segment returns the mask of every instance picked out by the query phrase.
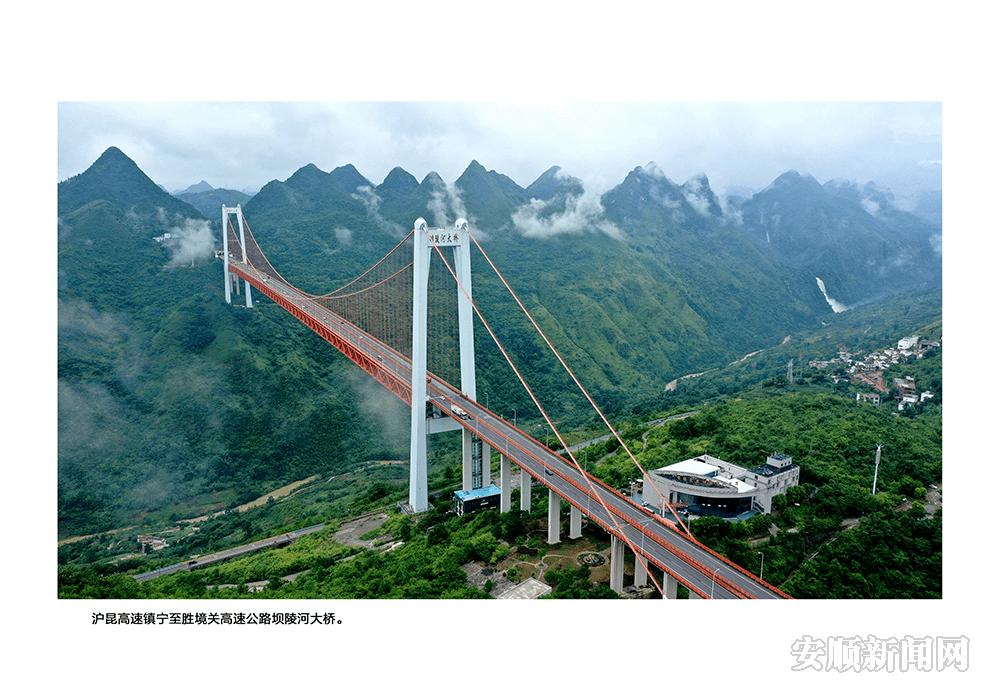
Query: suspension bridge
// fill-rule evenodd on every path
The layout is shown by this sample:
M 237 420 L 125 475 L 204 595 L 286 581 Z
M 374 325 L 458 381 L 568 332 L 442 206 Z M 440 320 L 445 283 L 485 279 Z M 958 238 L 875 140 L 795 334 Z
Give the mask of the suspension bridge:
M 698 599 L 789 598 L 783 592 L 696 541 L 675 511 L 675 522 L 647 510 L 595 478 L 581 466 L 474 302 L 471 284 L 471 245 L 475 245 L 539 334 L 643 474 L 645 470 L 552 345 L 475 238 L 465 220 L 459 219 L 453 228 L 431 228 L 419 218 L 410 233 L 364 274 L 333 292 L 320 295 L 305 292 L 286 281 L 270 263 L 255 240 L 240 207 L 222 207 L 225 297 L 230 304 L 242 281 L 247 308 L 253 308 L 253 289 L 263 293 L 323 338 L 411 407 L 411 430 L 409 512 L 427 511 L 427 437 L 438 432 L 461 429 L 463 448 L 463 491 L 491 485 L 491 450 L 499 452 L 501 512 L 511 510 L 512 464 L 520 467 L 521 510 L 529 510 L 532 483 L 541 483 L 548 491 L 548 542 L 560 542 L 561 501 L 570 503 L 569 538 L 581 537 L 582 517 L 590 519 L 611 535 L 611 588 L 622 592 L 626 548 L 635 556 L 635 585 L 653 584 L 666 599 L 674 598 L 680 582 Z M 481 321 L 565 451 L 558 454 L 477 402 L 473 337 L 473 315 Z

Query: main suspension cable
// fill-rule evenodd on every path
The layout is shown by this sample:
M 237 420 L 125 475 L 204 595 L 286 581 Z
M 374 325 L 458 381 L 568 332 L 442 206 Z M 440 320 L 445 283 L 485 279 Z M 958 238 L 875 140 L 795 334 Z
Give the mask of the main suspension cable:
M 646 556 L 635 546 L 625 533 L 623 528 L 594 485 L 591 478 L 581 466 L 550 418 L 500 342 L 472 299 L 471 295 L 464 287 L 458 277 L 445 258 L 442 251 L 428 231 L 426 235 L 450 273 L 455 279 L 459 288 L 466 297 L 475 312 L 538 409 L 593 493 L 604 509 L 618 531 L 620 537 L 636 555 L 636 561 L 641 564 L 660 593 L 664 594 L 663 588 L 659 584 L 649 567 Z
M 693 537 L 687 526 L 680 517 L 670 501 L 666 500 L 653 481 L 607 418 L 555 348 L 500 272 L 475 238 L 470 231 L 469 235 L 488 263 L 540 335 L 594 409 L 611 432 L 625 450 L 635 465 L 646 478 L 646 482 L 652 486 L 661 500 L 671 511 L 679 524 L 689 536 Z

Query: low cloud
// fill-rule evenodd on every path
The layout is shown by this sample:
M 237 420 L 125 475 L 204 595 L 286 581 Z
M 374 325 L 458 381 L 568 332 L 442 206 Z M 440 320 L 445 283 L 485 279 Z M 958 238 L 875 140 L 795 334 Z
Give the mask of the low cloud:
M 740 227 L 743 227 L 743 218 L 742 211 L 727 198 L 722 198 L 720 205 L 722 208 L 724 218 L 729 221 Z
M 400 225 L 383 218 L 380 211 L 381 200 L 370 186 L 360 186 L 351 196 L 363 203 L 369 216 L 382 231 L 399 239 L 403 238 L 408 232 Z M 339 241 L 344 245 L 348 244 L 350 240 L 345 241 L 341 239 L 340 231 L 345 229 L 338 229 L 336 233 Z
M 442 181 L 438 181 L 432 195 L 432 200 L 427 204 L 434 220 L 434 227 L 445 228 L 453 226 L 458 218 L 464 218 L 472 224 L 473 220 L 466 211 L 461 196 L 461 190 L 453 183 L 447 184 Z
M 874 216 L 879 212 L 881 208 L 879 203 L 874 201 L 870 199 L 865 199 L 861 201 L 861 205 L 868 214 Z
M 710 201 L 702 194 L 698 192 L 689 192 L 684 193 L 689 204 L 701 215 L 707 217 L 710 215 Z
M 935 233 L 930 236 L 929 241 L 932 248 L 938 255 L 942 255 L 943 239 L 941 233 Z
M 604 209 L 600 201 L 600 194 L 586 187 L 581 195 L 566 197 L 564 208 L 547 215 L 543 212 L 551 209 L 556 202 L 552 200 L 544 201 L 536 198 L 519 208 L 512 216 L 513 222 L 519 232 L 526 237 L 543 239 L 566 233 L 581 233 L 589 231 L 599 231 L 611 237 L 621 239 L 623 235 L 616 225 L 604 218 Z
M 351 230 L 343 227 L 337 227 L 334 231 L 335 236 L 340 244 L 344 246 L 352 244 L 353 234 Z
M 396 451 L 405 450 L 408 445 L 410 425 L 410 415 L 409 408 L 368 374 L 359 370 L 353 369 L 346 374 L 351 387 L 357 395 L 359 409 L 367 417 L 372 437 L 380 441 L 385 448 Z
M 169 229 L 163 238 L 163 243 L 172 255 L 165 268 L 169 269 L 185 265 L 193 265 L 198 262 L 212 259 L 217 244 L 209 222 L 204 220 L 185 219 L 182 223 Z

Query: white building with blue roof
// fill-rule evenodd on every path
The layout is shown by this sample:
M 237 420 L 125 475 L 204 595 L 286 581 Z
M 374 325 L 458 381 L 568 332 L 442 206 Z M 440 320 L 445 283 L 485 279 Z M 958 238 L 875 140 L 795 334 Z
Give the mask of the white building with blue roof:
M 754 510 L 767 514 L 771 512 L 773 497 L 787 492 L 790 487 L 798 484 L 800 470 L 787 455 L 779 454 L 769 456 L 765 464 L 753 469 L 747 469 L 706 454 L 648 472 L 643 482 L 642 499 L 647 505 L 658 510 L 664 508 L 664 501 L 683 504 L 693 513 L 733 517 Z

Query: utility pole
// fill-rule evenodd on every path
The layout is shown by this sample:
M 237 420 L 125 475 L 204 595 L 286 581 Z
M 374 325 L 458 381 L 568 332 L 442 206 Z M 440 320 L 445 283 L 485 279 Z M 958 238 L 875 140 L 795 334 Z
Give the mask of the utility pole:
M 875 471 L 873 480 L 872 493 L 873 497 L 875 495 L 877 478 L 878 467 L 880 462 L 881 450 L 881 443 L 877 447 L 875 461 Z

